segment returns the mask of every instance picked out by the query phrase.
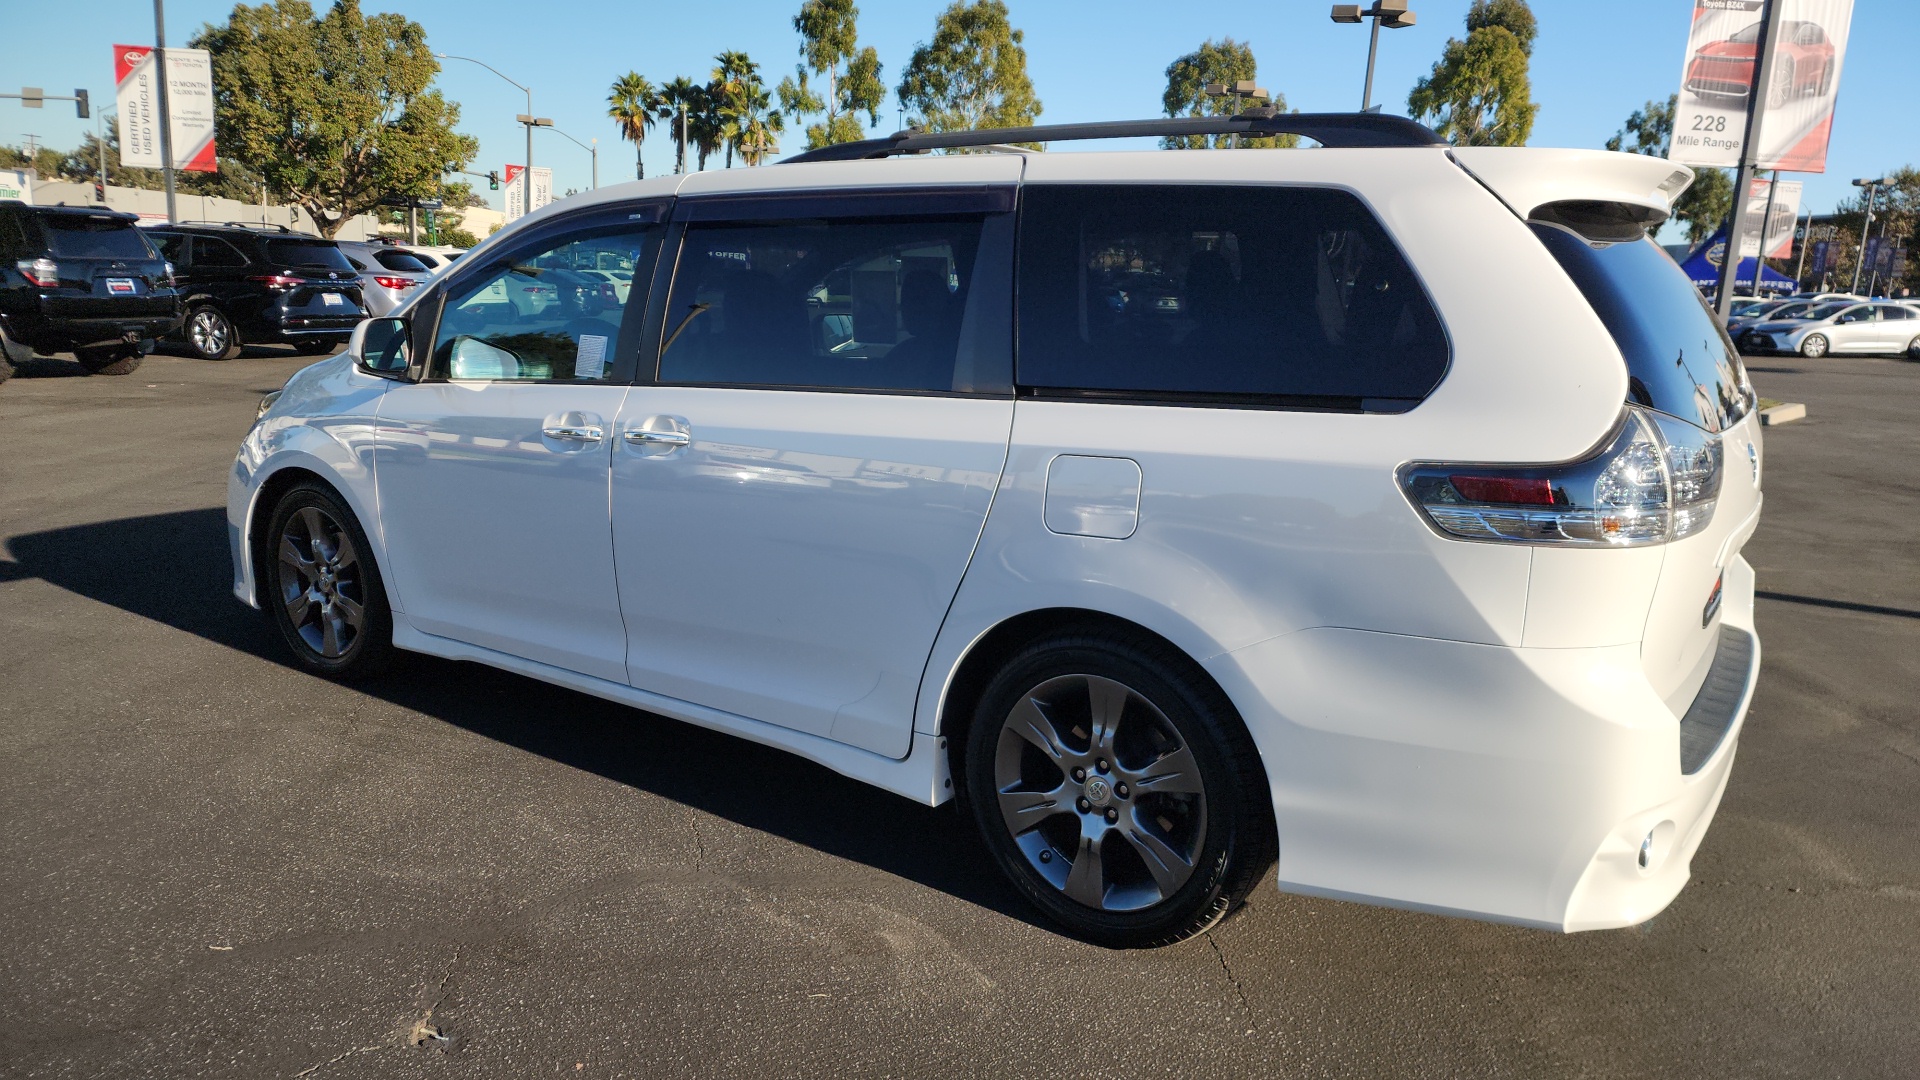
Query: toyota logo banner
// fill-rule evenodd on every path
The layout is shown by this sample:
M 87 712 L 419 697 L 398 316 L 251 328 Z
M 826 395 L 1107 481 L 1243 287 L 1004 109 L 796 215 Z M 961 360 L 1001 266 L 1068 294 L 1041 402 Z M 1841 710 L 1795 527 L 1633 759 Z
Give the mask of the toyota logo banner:
M 210 58 L 206 50 L 166 49 L 169 88 L 168 99 L 173 167 L 182 171 L 217 172 L 214 139 L 214 105 Z M 162 168 L 159 131 L 158 64 L 151 45 L 114 45 L 121 165 L 125 167 Z
M 1853 7 L 1853 0 L 1775 0 L 1782 8 L 1777 37 L 1769 46 L 1775 57 L 1772 83 L 1759 91 L 1765 99 L 1755 156 L 1757 168 L 1801 172 L 1824 172 L 1827 147 Z M 1746 133 L 1748 109 L 1759 67 L 1758 43 L 1767 16 L 1764 0 L 1692 0 L 1693 18 L 1686 51 L 1669 158 L 1693 166 L 1738 167 Z

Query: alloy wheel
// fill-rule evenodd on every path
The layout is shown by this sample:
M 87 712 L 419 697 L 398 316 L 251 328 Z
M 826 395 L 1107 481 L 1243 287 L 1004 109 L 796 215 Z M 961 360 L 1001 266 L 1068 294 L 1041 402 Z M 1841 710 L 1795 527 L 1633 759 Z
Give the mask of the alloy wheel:
M 1134 912 L 1169 899 L 1191 878 L 1207 837 L 1208 798 L 1199 763 L 1179 730 L 1157 706 L 1130 687 L 1105 677 L 1075 674 L 1050 678 L 1021 696 L 1001 725 L 994 763 L 994 786 L 1005 828 L 1033 871 L 1066 897 L 1091 909 Z
M 316 655 L 329 660 L 340 659 L 355 647 L 365 627 L 366 588 L 358 554 L 347 531 L 333 517 L 318 507 L 304 506 L 289 517 L 278 540 L 278 575 L 281 602 L 293 631 Z
M 190 340 L 196 352 L 204 356 L 221 356 L 227 351 L 231 338 L 231 331 L 224 318 L 214 311 L 203 308 L 195 313 L 190 320 L 188 331 Z
M 1803 356 L 1810 358 L 1820 358 L 1827 354 L 1829 345 L 1828 341 L 1823 335 L 1815 334 L 1808 336 L 1802 343 L 1800 350 Z

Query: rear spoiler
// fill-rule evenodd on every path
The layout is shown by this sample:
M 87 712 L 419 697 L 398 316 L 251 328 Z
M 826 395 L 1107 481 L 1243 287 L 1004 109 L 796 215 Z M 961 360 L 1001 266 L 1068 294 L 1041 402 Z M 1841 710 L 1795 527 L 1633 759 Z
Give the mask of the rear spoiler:
M 1453 160 L 1523 219 L 1560 225 L 1596 242 L 1618 242 L 1637 239 L 1672 215 L 1673 202 L 1694 180 L 1693 170 L 1660 157 L 1607 151 L 1492 147 L 1462 147 L 1448 151 Z

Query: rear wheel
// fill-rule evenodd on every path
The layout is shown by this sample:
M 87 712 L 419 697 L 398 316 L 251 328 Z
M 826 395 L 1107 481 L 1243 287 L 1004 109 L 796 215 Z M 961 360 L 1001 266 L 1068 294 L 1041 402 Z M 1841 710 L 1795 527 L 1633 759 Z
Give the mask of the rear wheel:
M 1113 948 L 1169 944 L 1205 931 L 1238 906 L 1272 861 L 1272 812 L 1257 754 L 1229 703 L 1171 649 L 1103 632 L 1064 633 L 1035 643 L 1016 655 L 986 689 L 974 714 L 965 755 L 965 791 L 973 818 L 996 861 L 1027 899 L 1076 936 Z
M 215 307 L 203 306 L 193 310 L 187 318 L 184 329 L 187 344 L 192 354 L 204 360 L 223 361 L 237 356 L 240 351 L 239 335 L 228 318 Z
M 389 667 L 393 659 L 391 611 L 363 529 L 335 493 L 321 484 L 307 481 L 292 488 L 278 501 L 255 559 L 257 586 L 262 602 L 301 667 L 331 679 L 352 681 L 377 675 Z
M 1799 350 L 1802 356 L 1810 358 L 1820 358 L 1826 356 L 1830 346 L 1827 338 L 1820 334 L 1810 334 L 1803 341 Z
M 121 375 L 130 374 L 140 366 L 144 357 L 135 346 L 113 345 L 75 349 L 76 360 L 91 374 L 102 375 Z
M 1909 359 L 1920 360 L 1920 336 L 1916 336 L 1908 343 L 1905 351 L 1906 355 Z

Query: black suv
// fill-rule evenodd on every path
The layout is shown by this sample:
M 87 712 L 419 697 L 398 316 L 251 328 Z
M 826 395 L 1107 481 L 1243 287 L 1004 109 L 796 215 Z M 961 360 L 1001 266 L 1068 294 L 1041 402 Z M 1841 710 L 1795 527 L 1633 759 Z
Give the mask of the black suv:
M 356 271 L 333 241 L 275 226 L 229 223 L 158 226 L 148 229 L 174 267 L 188 312 L 180 334 L 191 353 L 207 360 L 225 360 L 238 355 L 242 344 L 286 343 L 307 351 L 325 351 L 345 343 L 356 325 L 366 317 Z
M 132 215 L 96 208 L 28 205 L 10 200 L 0 202 L 0 381 L 37 352 L 71 351 L 90 372 L 122 375 L 135 369 L 157 338 L 180 327 L 183 309 L 167 264 Z

